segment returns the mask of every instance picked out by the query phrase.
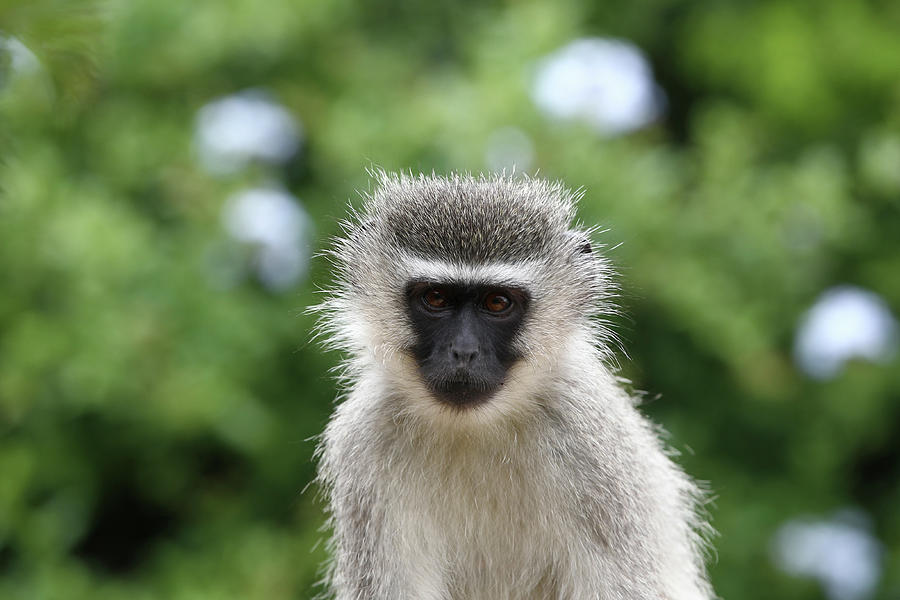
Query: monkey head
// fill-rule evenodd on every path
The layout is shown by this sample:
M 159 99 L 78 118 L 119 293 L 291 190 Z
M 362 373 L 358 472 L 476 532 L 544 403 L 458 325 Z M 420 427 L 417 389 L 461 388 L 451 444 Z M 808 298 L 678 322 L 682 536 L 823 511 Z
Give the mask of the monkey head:
M 338 285 L 324 305 L 324 333 L 350 356 L 346 367 L 355 373 L 370 372 L 372 364 L 396 394 L 405 411 L 433 414 L 474 412 L 481 415 L 527 409 L 521 398 L 538 398 L 544 381 L 562 354 L 606 352 L 611 338 L 598 315 L 608 314 L 611 289 L 609 265 L 592 248 L 589 231 L 573 224 L 576 198 L 559 184 L 526 178 L 453 176 L 448 178 L 377 174 L 377 188 L 366 197 L 361 210 L 348 222 L 330 254 L 337 268 Z

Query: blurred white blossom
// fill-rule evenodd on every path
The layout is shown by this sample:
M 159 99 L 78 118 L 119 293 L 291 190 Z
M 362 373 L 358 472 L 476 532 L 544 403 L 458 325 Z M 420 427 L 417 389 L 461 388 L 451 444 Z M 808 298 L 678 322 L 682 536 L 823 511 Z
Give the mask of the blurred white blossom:
M 0 35 L 0 66 L 5 62 L 11 75 L 22 75 L 35 72 L 40 69 L 40 61 L 32 51 L 16 37 Z M 0 73 L 0 78 L 5 74 Z M 2 79 L 0 79 L 0 84 L 2 84 Z
M 223 226 L 235 240 L 251 246 L 253 250 L 253 266 L 261 282 L 271 290 L 286 289 L 298 281 L 307 271 L 309 259 L 309 239 L 312 229 L 311 220 L 297 199 L 285 191 L 274 188 L 255 188 L 238 193 L 227 201 L 223 215 Z
M 864 600 L 872 596 L 880 578 L 882 546 L 871 534 L 866 514 L 855 510 L 844 510 L 828 520 L 792 520 L 781 526 L 773 538 L 772 553 L 775 564 L 782 570 L 790 574 L 813 577 L 819 581 L 830 600 Z
M 487 141 L 485 153 L 485 162 L 490 170 L 495 171 L 517 172 L 527 171 L 534 162 L 534 146 L 529 136 L 519 129 L 514 127 L 504 127 L 491 133 Z
M 849 359 L 860 358 L 882 362 L 890 359 L 896 350 L 898 338 L 898 324 L 884 300 L 875 293 L 852 286 L 841 286 L 825 291 L 803 318 L 796 338 L 794 351 L 795 359 L 801 369 L 811 376 L 820 379 L 831 378 L 838 374 Z
M 583 119 L 603 135 L 617 135 L 641 128 L 658 118 L 664 107 L 664 94 L 655 83 L 649 63 L 638 48 L 624 40 L 597 38 L 584 38 L 572 42 L 539 62 L 532 92 L 533 99 L 539 108 L 552 117 L 563 119 Z
M 260 90 L 247 90 L 211 102 L 200 109 L 196 120 L 195 145 L 200 161 L 207 170 L 216 174 L 225 174 L 237 171 L 253 161 L 275 164 L 284 164 L 297 152 L 302 142 L 303 134 L 301 126 L 286 109 L 273 101 Z

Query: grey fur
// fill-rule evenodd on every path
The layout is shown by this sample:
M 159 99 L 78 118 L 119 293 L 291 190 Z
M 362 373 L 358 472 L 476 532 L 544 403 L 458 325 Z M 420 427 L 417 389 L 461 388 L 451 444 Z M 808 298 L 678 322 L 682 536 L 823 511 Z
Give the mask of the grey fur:
M 590 245 L 590 231 L 573 225 L 576 198 L 559 184 L 534 179 L 414 176 L 377 174 L 377 186 L 332 251 L 339 281 L 323 306 L 322 335 L 347 354 L 344 375 L 346 391 L 321 440 L 319 480 L 329 502 L 334 559 L 326 579 L 331 594 L 339 600 L 707 600 L 714 597 L 703 567 L 703 538 L 709 527 L 700 516 L 703 494 L 671 460 L 654 427 L 640 415 L 608 365 L 611 339 L 599 316 L 610 312 L 610 268 Z M 514 366 L 503 389 L 482 406 L 460 410 L 436 402 L 424 388 L 408 351 L 414 340 L 405 310 L 404 286 L 410 276 L 526 284 L 534 299 L 516 343 L 524 359 Z

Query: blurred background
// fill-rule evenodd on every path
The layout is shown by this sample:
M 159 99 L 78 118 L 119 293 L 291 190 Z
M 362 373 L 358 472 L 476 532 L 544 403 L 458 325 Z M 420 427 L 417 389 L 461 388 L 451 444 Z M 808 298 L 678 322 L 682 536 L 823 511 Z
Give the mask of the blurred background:
M 330 282 L 326 262 L 313 258 L 369 183 L 366 168 L 486 172 L 515 168 L 585 190 L 580 219 L 609 229 L 597 238 L 621 273 L 622 374 L 644 393 L 644 411 L 665 427 L 689 474 L 709 482 L 716 498 L 710 509 L 718 535 L 710 566 L 716 590 L 726 599 L 900 599 L 900 367 L 897 318 L 900 311 L 900 3 L 883 0 L 703 0 L 372 2 L 297 0 L 4 0 L 0 7 L 0 597 L 7 599 L 306 599 L 313 596 L 324 551 L 311 454 L 336 396 L 330 369 L 339 358 L 308 342 L 313 320 L 302 312 Z

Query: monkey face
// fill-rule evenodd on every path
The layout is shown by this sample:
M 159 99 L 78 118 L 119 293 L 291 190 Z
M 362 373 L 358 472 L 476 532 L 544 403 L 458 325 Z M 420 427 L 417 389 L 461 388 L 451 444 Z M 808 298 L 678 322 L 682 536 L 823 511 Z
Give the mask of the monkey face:
M 482 404 L 504 384 L 509 367 L 521 357 L 514 347 L 514 339 L 521 326 L 527 310 L 530 297 L 524 289 L 443 282 L 413 281 L 407 285 L 408 310 L 416 340 L 411 352 L 418 365 L 421 376 L 438 401 L 460 407 Z

